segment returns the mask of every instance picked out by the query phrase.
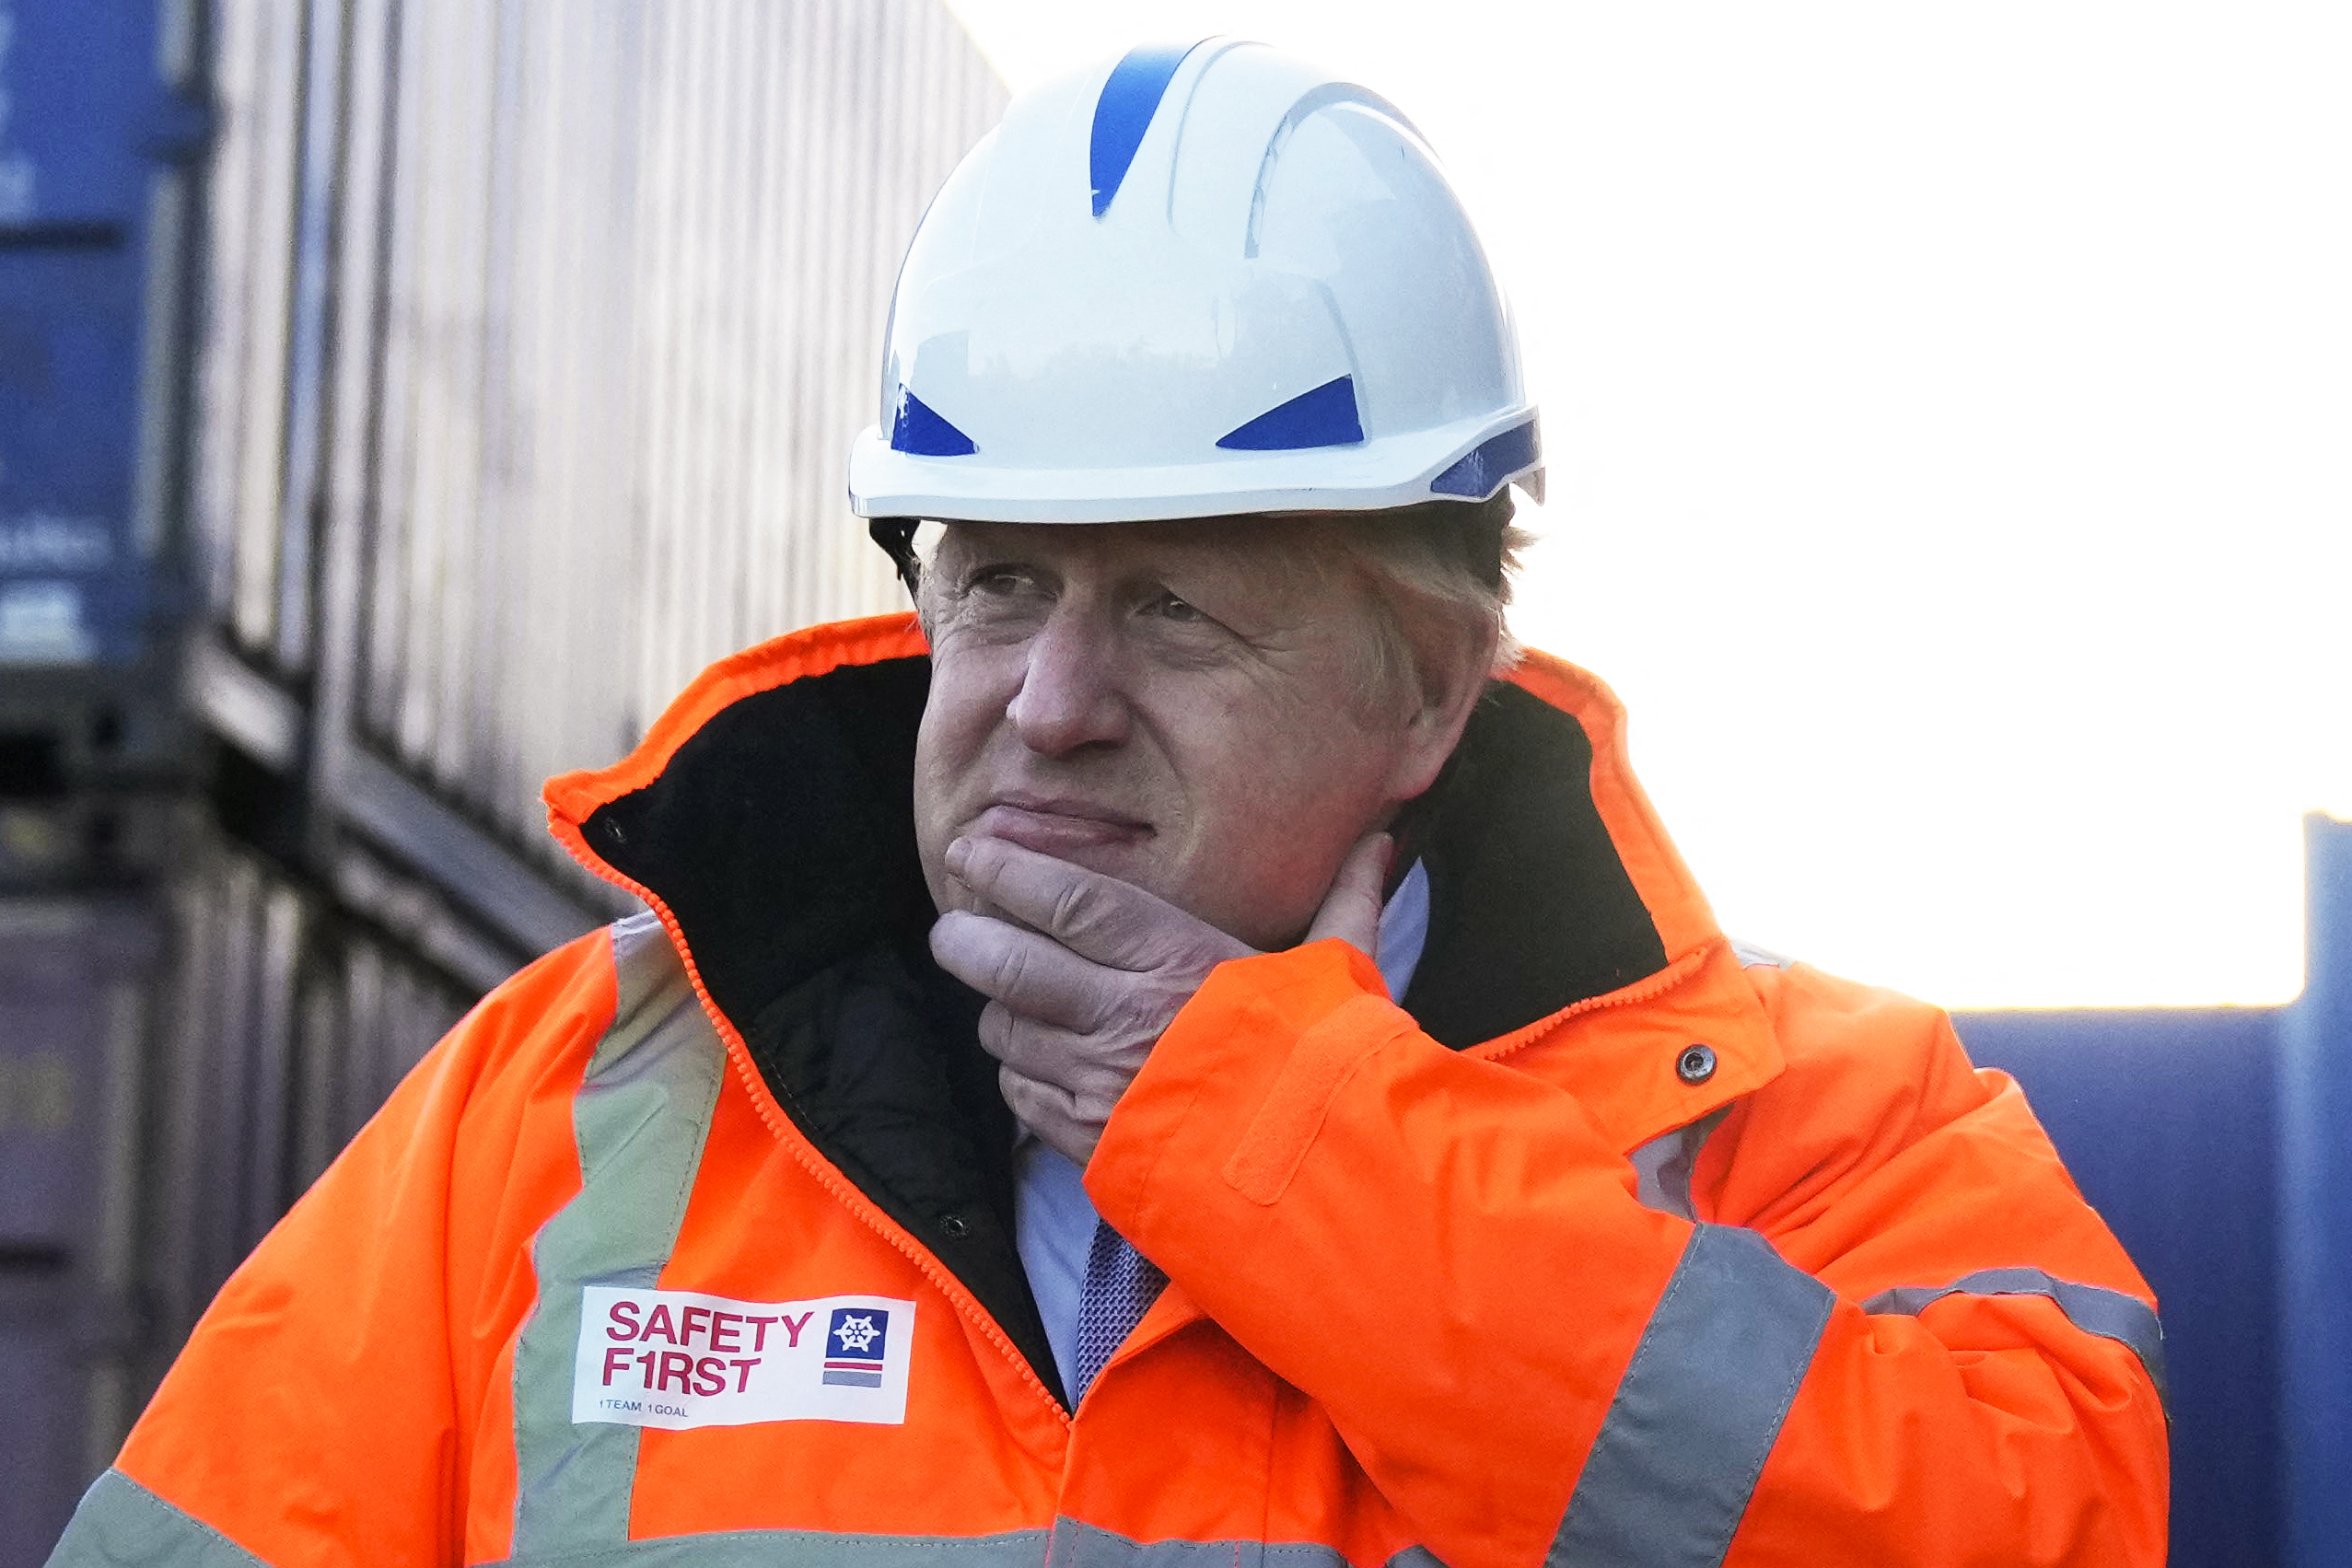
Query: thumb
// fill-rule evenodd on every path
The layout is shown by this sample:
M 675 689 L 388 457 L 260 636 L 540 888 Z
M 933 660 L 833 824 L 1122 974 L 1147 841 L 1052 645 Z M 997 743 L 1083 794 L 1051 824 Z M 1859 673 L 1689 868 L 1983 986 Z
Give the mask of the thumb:
M 1393 839 L 1385 831 L 1375 831 L 1357 841 L 1343 862 L 1304 941 L 1310 943 L 1332 936 L 1345 940 L 1368 956 L 1376 956 L 1378 925 L 1382 904 L 1382 889 L 1395 847 Z

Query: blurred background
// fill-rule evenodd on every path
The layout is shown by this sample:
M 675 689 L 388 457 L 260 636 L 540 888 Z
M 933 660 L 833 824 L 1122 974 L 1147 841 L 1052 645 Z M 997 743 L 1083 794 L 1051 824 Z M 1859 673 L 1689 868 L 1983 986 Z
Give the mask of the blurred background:
M 2352 826 L 2351 634 L 2352 19 L 2323 5 L 1642 6 L 1148 0 L 0 0 L 0 1563 L 38 1562 L 218 1283 L 444 1028 L 529 958 L 632 906 L 569 865 L 541 831 L 541 778 L 617 757 L 709 659 L 802 623 L 897 608 L 896 583 L 842 499 L 847 441 L 875 412 L 879 338 L 899 255 L 933 190 L 1018 89 L 1145 39 L 1239 31 L 1322 59 L 1398 100 L 1445 157 L 1515 297 L 1552 466 L 1519 628 L 1613 680 L 1633 706 L 1635 760 L 1729 928 L 1767 946 L 1953 1005 L 1974 1055 L 2020 1075 L 2074 1170 L 2164 1298 L 2175 1423 L 2175 1562 L 2318 1567 L 2352 1552 Z

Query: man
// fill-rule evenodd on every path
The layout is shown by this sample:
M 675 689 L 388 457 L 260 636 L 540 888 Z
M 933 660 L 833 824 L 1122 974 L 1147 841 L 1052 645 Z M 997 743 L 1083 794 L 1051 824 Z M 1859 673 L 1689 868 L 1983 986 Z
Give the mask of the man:
M 901 277 L 878 428 L 852 456 L 852 496 L 915 587 L 919 615 L 803 632 L 716 666 L 618 767 L 549 785 L 557 835 L 654 912 L 552 955 L 492 996 L 439 1048 L 227 1289 L 59 1552 L 61 1562 L 448 1562 L 1650 1564 L 2160 1562 L 2166 1493 L 2160 1340 L 2147 1287 L 2072 1188 L 2012 1084 L 1975 1074 L 1933 1009 L 1737 948 L 1722 936 L 1626 770 L 1616 706 L 1595 680 L 1505 638 L 1511 484 L 1540 474 L 1506 319 L 1468 226 L 1411 127 L 1379 99 L 1257 47 L 1218 42 L 1129 57 L 1019 104 L 940 192 Z M 914 518 L 956 518 L 920 556 Z

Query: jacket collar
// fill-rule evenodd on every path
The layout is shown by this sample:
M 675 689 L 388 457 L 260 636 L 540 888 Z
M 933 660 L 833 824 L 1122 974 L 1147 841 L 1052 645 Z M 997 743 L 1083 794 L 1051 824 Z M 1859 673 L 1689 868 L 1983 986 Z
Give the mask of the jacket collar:
M 1781 1063 L 1768 1028 L 1703 897 L 1631 773 L 1621 704 L 1596 677 L 1547 655 L 1532 654 L 1482 703 L 1441 785 L 1400 825 L 1408 848 L 1431 867 L 1431 935 L 1403 1005 L 1444 1044 L 1496 1057 L 1538 1051 L 1627 1149 L 1776 1076 Z M 747 650 L 712 667 L 672 703 L 629 757 L 610 768 L 559 775 L 544 790 L 553 832 L 587 867 L 646 898 L 662 917 L 723 1033 L 733 1043 L 792 985 L 879 942 L 920 949 L 933 913 L 913 854 L 912 743 L 928 679 L 927 648 L 911 614 L 813 627 Z M 1671 1066 L 1695 1042 L 1715 1051 L 1715 1070 L 1695 1086 Z

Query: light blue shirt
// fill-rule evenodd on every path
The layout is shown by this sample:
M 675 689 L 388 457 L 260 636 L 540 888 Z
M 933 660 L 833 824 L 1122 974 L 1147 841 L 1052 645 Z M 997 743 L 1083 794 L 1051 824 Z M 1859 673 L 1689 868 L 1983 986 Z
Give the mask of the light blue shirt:
M 1065 1389 L 1075 1386 L 1079 1297 L 1099 1215 L 1083 1186 L 1081 1167 L 1023 1130 L 1015 1151 L 1017 1243 Z M 1416 861 L 1382 911 L 1378 931 L 1376 960 L 1392 1000 L 1402 1000 L 1426 944 L 1429 913 L 1428 880 L 1424 864 Z

